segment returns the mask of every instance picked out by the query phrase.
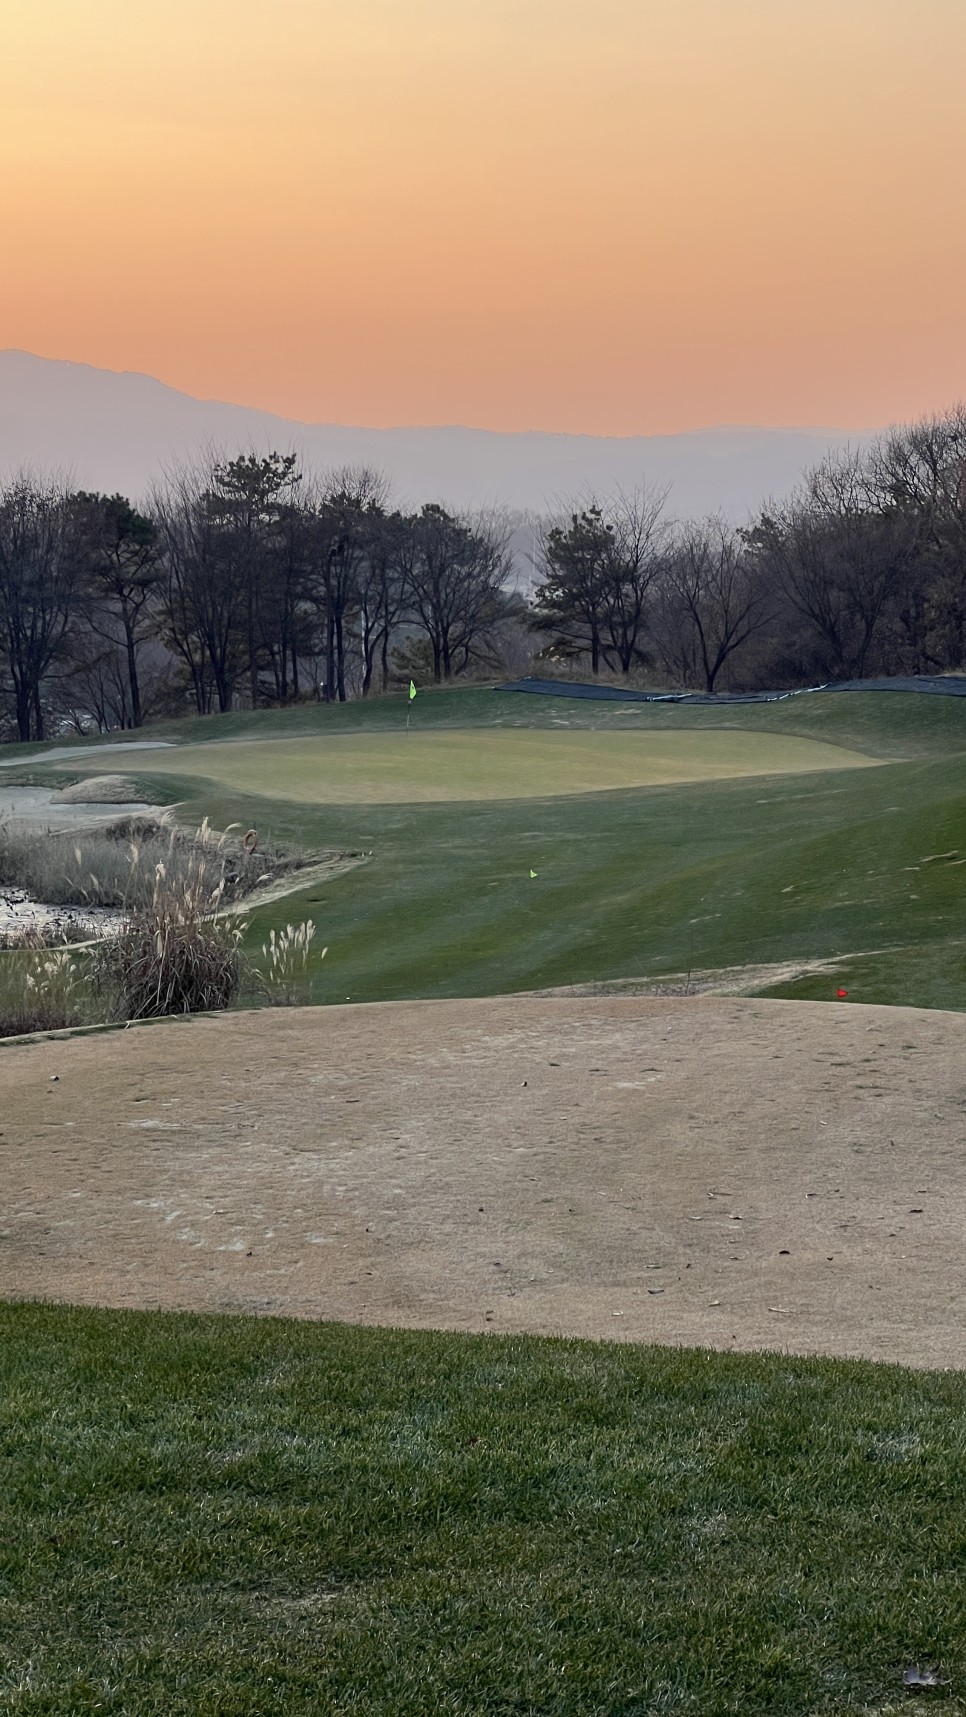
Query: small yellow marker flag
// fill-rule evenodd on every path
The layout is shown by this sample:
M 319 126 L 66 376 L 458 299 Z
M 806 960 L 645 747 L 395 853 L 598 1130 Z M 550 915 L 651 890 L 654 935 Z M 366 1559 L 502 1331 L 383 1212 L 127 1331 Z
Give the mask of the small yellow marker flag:
M 409 698 L 411 702 L 416 697 L 416 686 L 411 678 L 409 689 Z
M 535 879 L 537 877 L 538 873 L 531 868 L 529 873 L 531 879 Z

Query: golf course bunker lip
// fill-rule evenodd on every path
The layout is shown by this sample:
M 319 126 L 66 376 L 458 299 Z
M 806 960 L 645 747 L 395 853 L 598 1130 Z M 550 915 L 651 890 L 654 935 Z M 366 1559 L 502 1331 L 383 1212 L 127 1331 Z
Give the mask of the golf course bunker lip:
M 432 728 L 424 731 L 359 733 L 283 739 L 211 741 L 174 747 L 145 760 L 141 770 L 148 775 L 176 774 L 216 783 L 223 789 L 304 804 L 405 803 L 535 798 L 793 774 L 797 775 L 882 766 L 880 760 L 826 741 L 739 729 L 581 730 Z
M 908 1009 L 709 998 L 687 1000 L 498 998 L 236 1013 L 0 1049 L 5 1205 L 0 1243 L 0 1295 L 105 1305 L 245 1312 L 420 1328 L 558 1334 L 648 1342 L 860 1356 L 920 1366 L 966 1366 L 959 1251 L 966 1212 L 966 1157 L 961 1087 L 966 1017 Z
M 140 800 L 127 800 L 122 803 L 90 801 L 61 801 L 57 789 L 42 787 L 8 787 L 0 776 L 0 822 L 13 833 L 24 833 L 52 831 L 63 833 L 79 831 L 117 822 L 121 815 L 162 815 L 162 808 Z

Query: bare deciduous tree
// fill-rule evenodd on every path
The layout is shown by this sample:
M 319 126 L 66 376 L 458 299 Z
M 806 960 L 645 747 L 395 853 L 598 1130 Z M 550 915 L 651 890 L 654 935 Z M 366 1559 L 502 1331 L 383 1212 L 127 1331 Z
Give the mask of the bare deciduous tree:
M 10 681 L 18 737 L 22 740 L 45 738 L 43 683 L 64 643 L 78 591 L 82 589 L 89 564 L 91 548 L 86 514 L 61 482 L 21 473 L 0 489 L 0 645 Z
M 179 657 L 189 675 L 198 714 L 210 713 L 214 702 L 222 713 L 231 707 L 237 677 L 244 659 L 247 592 L 228 553 L 223 521 L 211 504 L 213 470 L 211 463 L 199 469 L 175 468 L 154 491 L 151 508 L 157 520 L 164 552 L 163 614 L 166 637 L 174 653 Z
M 464 671 L 472 658 L 486 658 L 487 634 L 505 613 L 508 600 L 503 592 L 510 573 L 506 522 L 494 514 L 454 515 L 437 504 L 426 504 L 412 523 L 412 540 L 406 584 L 410 619 L 428 640 L 432 654 L 434 681 L 438 683 Z
M 367 547 L 357 575 L 356 586 L 358 640 L 362 666 L 361 693 L 366 697 L 370 694 L 377 660 L 379 664 L 381 691 L 388 691 L 390 646 L 393 635 L 405 615 L 407 582 L 411 571 L 415 536 L 408 519 L 399 512 L 388 514 L 380 507 L 371 509 L 368 519 Z
M 346 701 L 346 647 L 350 620 L 358 604 L 358 582 L 371 547 L 374 522 L 383 511 L 388 487 L 384 478 L 367 468 L 347 467 L 328 475 L 311 495 L 309 593 L 325 630 L 326 651 L 325 699 Z
M 792 610 L 809 623 L 821 648 L 822 671 L 832 678 L 861 677 L 866 671 L 886 628 L 890 608 L 906 574 L 913 549 L 913 534 L 877 506 L 874 484 L 864 459 L 853 451 L 827 457 L 808 474 L 803 485 L 786 505 L 767 510 L 753 529 L 745 533 L 745 542 L 767 584 L 770 579 L 781 591 Z
M 634 661 L 644 658 L 643 641 L 648 619 L 648 601 L 656 579 L 665 564 L 669 537 L 669 526 L 663 516 L 668 490 L 653 490 L 641 487 L 629 493 L 618 489 L 610 510 L 610 550 L 606 566 L 605 609 L 609 659 L 612 651 L 622 672 L 627 675 Z
M 660 649 L 668 669 L 681 675 L 686 685 L 699 673 L 706 693 L 711 694 L 725 665 L 767 621 L 768 611 L 761 574 L 734 528 L 718 515 L 683 527 L 665 561 L 660 582 Z
M 927 418 L 914 425 L 891 430 L 872 447 L 869 464 L 880 514 L 891 514 L 908 539 L 908 569 L 899 598 L 897 618 L 912 669 L 918 672 L 961 666 L 966 658 L 966 405 L 959 405 L 942 416 Z
M 118 493 L 111 496 L 81 493 L 76 501 L 89 509 L 94 546 L 89 578 L 91 602 L 88 614 L 89 627 L 108 648 L 99 652 L 104 665 L 110 662 L 109 680 L 118 677 L 114 659 L 118 650 L 123 651 L 126 688 L 114 704 L 120 714 L 119 725 L 141 727 L 143 719 L 139 666 L 140 653 L 156 622 L 156 606 L 163 575 L 157 525 Z

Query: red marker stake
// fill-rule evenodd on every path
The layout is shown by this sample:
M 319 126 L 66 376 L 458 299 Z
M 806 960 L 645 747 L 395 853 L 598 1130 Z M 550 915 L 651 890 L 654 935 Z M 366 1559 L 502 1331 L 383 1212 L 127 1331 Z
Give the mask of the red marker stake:
M 837 999 L 845 999 L 848 995 L 848 991 L 842 987 L 837 990 Z

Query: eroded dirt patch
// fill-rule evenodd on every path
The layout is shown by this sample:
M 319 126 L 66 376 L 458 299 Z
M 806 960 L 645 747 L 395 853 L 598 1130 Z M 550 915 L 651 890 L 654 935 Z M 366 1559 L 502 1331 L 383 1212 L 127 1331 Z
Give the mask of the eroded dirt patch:
M 5 1194 L 0 1229 L 0 1294 L 122 1306 L 199 1308 L 462 1330 L 521 1330 L 661 1342 L 858 1355 L 927 1366 L 966 1366 L 961 1237 L 966 1216 L 966 1017 L 937 1011 L 709 998 L 523 998 L 273 1011 L 179 1022 L 0 1050 L 0 1147 Z
M 584 983 L 551 987 L 526 993 L 536 998 L 561 996 L 584 997 L 622 996 L 627 997 L 691 997 L 700 995 L 737 996 L 818 973 L 835 974 L 849 961 L 868 956 L 864 953 L 821 960 L 800 960 L 703 969 L 668 974 L 592 981 Z

